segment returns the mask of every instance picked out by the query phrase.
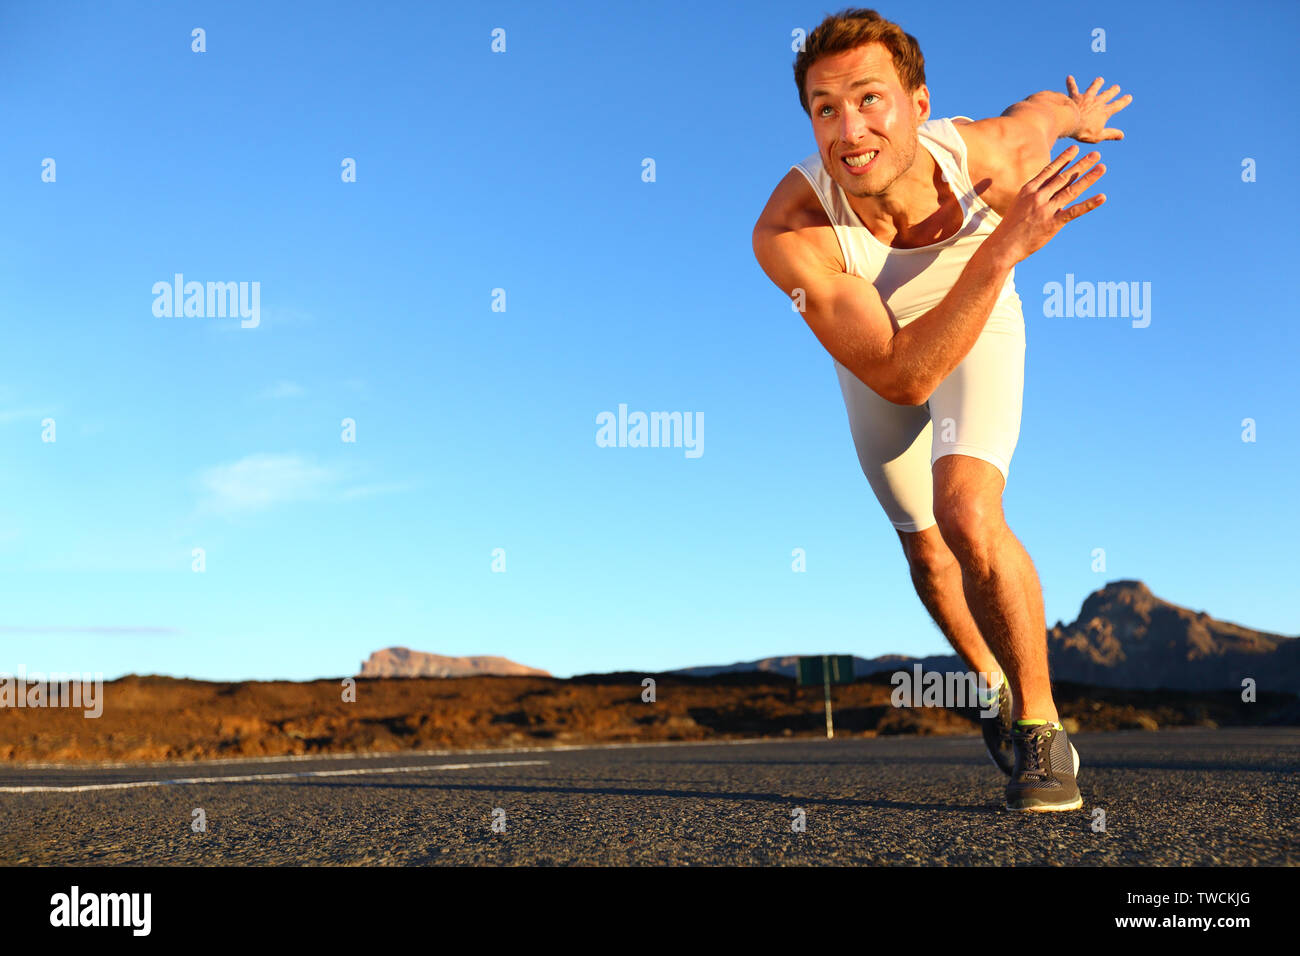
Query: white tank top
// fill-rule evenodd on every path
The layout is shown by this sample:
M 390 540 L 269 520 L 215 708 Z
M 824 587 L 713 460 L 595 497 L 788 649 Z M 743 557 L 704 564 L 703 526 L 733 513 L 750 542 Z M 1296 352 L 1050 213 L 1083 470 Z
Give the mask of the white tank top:
M 963 214 L 962 228 L 951 238 L 919 248 L 893 248 L 877 240 L 850 207 L 844 191 L 825 170 L 818 152 L 791 167 L 804 174 L 819 198 L 834 228 L 848 272 L 863 277 L 876 287 L 889 312 L 896 330 L 938 305 L 953 286 L 975 249 L 1001 221 L 1000 215 L 975 193 L 968 168 L 966 145 L 950 118 L 934 118 L 918 127 L 919 143 L 930 151 L 944 178 L 959 200 Z M 1011 270 L 984 329 L 1024 334 L 1023 317 Z

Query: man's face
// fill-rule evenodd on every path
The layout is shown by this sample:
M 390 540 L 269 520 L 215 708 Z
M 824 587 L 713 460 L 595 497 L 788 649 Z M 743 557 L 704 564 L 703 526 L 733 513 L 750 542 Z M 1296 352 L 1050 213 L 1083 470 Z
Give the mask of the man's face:
M 918 147 L 917 126 L 929 117 L 928 91 L 923 85 L 910 94 L 903 89 L 888 50 L 880 43 L 874 43 L 818 59 L 807 72 L 805 82 L 815 139 L 825 168 L 850 196 L 861 197 L 884 195 L 891 184 L 911 167 Z

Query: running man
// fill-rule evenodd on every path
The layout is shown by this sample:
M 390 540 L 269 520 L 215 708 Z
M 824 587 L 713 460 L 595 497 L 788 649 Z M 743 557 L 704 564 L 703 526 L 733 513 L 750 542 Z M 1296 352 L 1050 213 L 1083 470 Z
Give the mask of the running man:
M 998 715 L 982 719 L 985 742 L 995 763 L 1007 774 L 1006 808 L 1029 811 L 1075 810 L 1083 805 L 1076 781 L 1079 758 L 1060 722 L 1050 688 L 1041 584 L 1027 552 L 1004 521 L 1002 495 L 1020 426 L 1026 329 L 1013 279 L 1014 266 L 1046 244 L 1064 225 L 1103 205 L 1104 194 L 1075 202 L 1105 173 L 1098 154 L 1071 146 L 1052 161 L 1050 152 L 1059 137 L 1092 143 L 1123 138 L 1107 121 L 1132 100 L 1098 78 L 1082 93 L 1070 77 L 1066 93 L 1037 92 L 992 119 L 932 118 L 918 41 L 872 10 L 849 9 L 828 18 L 809 36 L 794 65 L 801 106 L 810 118 L 818 151 L 796 165 L 777 186 L 753 230 L 753 251 L 763 271 L 793 300 L 835 364 L 861 469 L 899 536 L 917 594 L 943 633 L 971 670 L 990 676 Z

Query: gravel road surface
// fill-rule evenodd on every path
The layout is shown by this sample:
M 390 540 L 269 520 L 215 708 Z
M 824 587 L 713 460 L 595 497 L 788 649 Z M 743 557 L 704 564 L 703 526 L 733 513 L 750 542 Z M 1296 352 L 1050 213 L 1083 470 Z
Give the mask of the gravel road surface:
M 976 737 L 793 739 L 749 742 L 346 756 L 95 767 L 8 766 L 0 769 L 0 864 L 428 865 L 1035 864 L 1131 865 L 1297 864 L 1300 728 L 1110 732 L 1076 736 L 1085 808 L 1071 813 L 1015 814 L 1002 810 L 1003 780 Z M 195 810 L 202 810 L 206 830 L 194 832 Z

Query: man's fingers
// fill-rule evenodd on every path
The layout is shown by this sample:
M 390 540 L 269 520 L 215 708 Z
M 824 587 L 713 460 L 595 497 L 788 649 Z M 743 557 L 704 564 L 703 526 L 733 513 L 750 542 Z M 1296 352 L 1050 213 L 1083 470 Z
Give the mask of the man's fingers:
M 1075 175 L 1066 185 L 1055 192 L 1051 199 L 1052 203 L 1063 206 L 1072 201 L 1097 182 L 1100 177 L 1105 173 L 1106 168 L 1104 164 L 1099 163 L 1084 175 Z
M 1099 194 L 1056 212 L 1056 219 L 1063 225 L 1074 220 L 1087 213 L 1103 205 L 1106 200 L 1105 194 Z
M 1090 85 L 1086 91 L 1086 95 L 1092 96 L 1096 94 L 1101 88 L 1104 82 L 1102 77 L 1098 76 L 1094 80 Z
M 1103 130 L 1099 141 L 1106 140 L 1124 140 L 1124 133 L 1120 130 L 1116 128 L 1107 128 Z
M 1132 94 L 1123 97 L 1107 105 L 1106 110 L 1108 116 L 1112 115 L 1125 107 L 1131 103 L 1133 99 Z
M 1051 201 L 1058 205 L 1063 205 L 1075 198 L 1096 182 L 1105 171 L 1105 164 L 1097 163 L 1093 168 L 1085 173 L 1077 167 L 1067 182 L 1058 186 L 1053 182 L 1049 182 L 1048 189 L 1055 187 L 1051 195 Z
M 1081 176 L 1091 167 L 1098 163 L 1100 159 L 1100 154 L 1094 151 L 1084 156 L 1073 166 L 1068 169 L 1062 169 L 1046 180 L 1040 188 L 1050 191 L 1052 196 Z
M 1062 169 L 1054 175 L 1046 180 L 1040 189 L 1048 192 L 1049 196 L 1053 196 L 1063 188 L 1076 180 L 1100 160 L 1100 154 L 1094 151 L 1084 156 L 1072 166 Z
M 1119 85 L 1113 85 L 1103 92 L 1098 94 L 1099 101 L 1103 104 L 1107 103 L 1117 95 L 1121 89 Z
M 1055 175 L 1071 161 L 1078 150 L 1078 146 L 1070 145 L 1026 184 L 1031 187 L 1036 189 L 1049 178 Z
M 1071 97 L 1078 96 L 1078 88 L 1075 79 L 1073 75 L 1067 75 L 1067 92 Z

